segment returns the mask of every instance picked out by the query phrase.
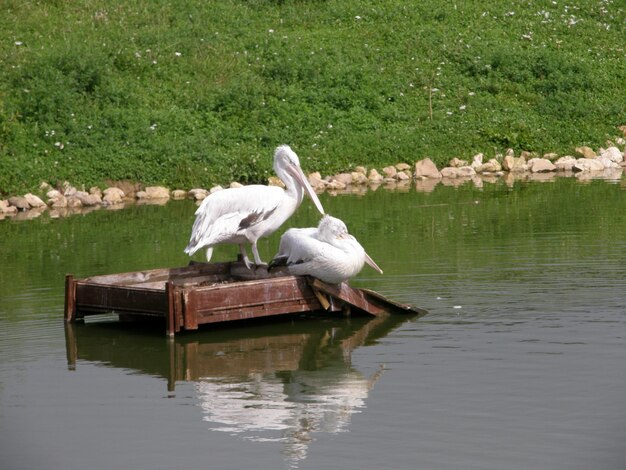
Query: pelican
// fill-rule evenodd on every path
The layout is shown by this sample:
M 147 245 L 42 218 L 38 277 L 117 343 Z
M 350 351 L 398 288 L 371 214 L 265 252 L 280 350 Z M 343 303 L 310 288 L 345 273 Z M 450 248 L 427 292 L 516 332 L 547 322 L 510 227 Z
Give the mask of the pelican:
M 247 255 L 245 243 L 250 243 L 256 265 L 265 265 L 260 258 L 257 246 L 257 240 L 262 237 L 266 237 L 274 232 L 292 215 L 302 202 L 305 190 L 321 214 L 324 214 L 324 209 L 300 167 L 298 156 L 288 145 L 281 145 L 275 149 L 273 168 L 276 174 L 285 184 L 286 190 L 276 186 L 253 185 L 236 188 L 231 188 L 216 192 L 208 196 L 197 209 L 189 244 L 184 251 L 191 256 L 199 249 L 206 247 L 206 259 L 210 261 L 214 245 L 225 243 L 239 245 L 243 260 L 248 269 L 252 267 Z
M 286 265 L 290 273 L 296 275 L 309 275 L 331 284 L 339 284 L 358 274 L 366 263 L 382 274 L 383 272 L 367 253 L 354 236 L 350 235 L 344 222 L 326 214 L 319 223 L 317 228 L 292 228 L 288 230 L 281 236 L 278 255 L 270 262 L 270 269 L 275 266 Z

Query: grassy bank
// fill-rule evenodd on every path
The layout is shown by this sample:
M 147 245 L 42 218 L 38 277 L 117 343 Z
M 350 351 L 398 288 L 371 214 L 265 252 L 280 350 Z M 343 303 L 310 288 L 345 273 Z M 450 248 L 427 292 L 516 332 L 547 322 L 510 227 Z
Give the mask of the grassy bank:
M 0 20 L 0 195 L 34 189 L 43 181 L 93 185 L 108 179 L 127 179 L 184 188 L 234 181 L 263 181 L 271 171 L 271 153 L 276 144 L 290 143 L 301 157 L 305 171 L 335 172 L 360 164 L 378 166 L 430 156 L 439 164 L 454 156 L 468 157 L 480 151 L 489 156 L 507 149 L 570 154 L 578 144 L 597 148 L 620 134 L 617 127 L 626 123 L 626 7 L 623 2 L 605 0 L 444 2 L 439 0 L 370 2 L 353 0 L 303 1 L 148 1 L 2 1 Z

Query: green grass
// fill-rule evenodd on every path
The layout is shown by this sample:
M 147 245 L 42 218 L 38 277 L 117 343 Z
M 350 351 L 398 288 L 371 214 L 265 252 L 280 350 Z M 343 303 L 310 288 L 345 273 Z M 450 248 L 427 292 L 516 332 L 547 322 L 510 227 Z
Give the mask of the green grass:
M 187 188 L 218 183 L 264 181 L 270 173 L 273 147 L 288 142 L 300 156 L 305 171 L 319 170 L 325 174 L 361 165 L 380 167 L 400 161 L 410 162 L 428 156 L 441 164 L 453 156 L 468 157 L 480 151 L 490 156 L 511 147 L 518 151 L 572 153 L 577 145 L 600 147 L 621 134 L 617 127 L 626 123 L 626 4 L 610 0 L 445 2 L 440 0 L 371 2 L 351 0 L 305 1 L 135 1 L 35 2 L 4 0 L 0 22 L 0 195 L 35 189 L 44 181 L 91 185 L 122 179 Z

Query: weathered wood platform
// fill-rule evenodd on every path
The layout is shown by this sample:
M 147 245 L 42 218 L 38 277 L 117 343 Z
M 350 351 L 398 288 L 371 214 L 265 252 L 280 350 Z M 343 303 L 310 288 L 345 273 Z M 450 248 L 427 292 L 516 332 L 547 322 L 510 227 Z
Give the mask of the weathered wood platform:
M 394 302 L 370 290 L 353 288 L 346 283 L 338 285 L 330 285 L 313 278 L 289 275 L 279 271 L 269 273 L 263 267 L 250 272 L 241 262 L 200 263 L 178 268 L 169 268 L 96 276 L 76 280 L 71 274 L 66 277 L 65 296 L 65 321 L 72 322 L 83 320 L 87 316 L 108 313 L 118 313 L 121 319 L 132 320 L 160 320 L 165 322 L 167 334 L 171 336 L 181 331 L 195 330 L 204 324 L 319 311 L 353 313 L 363 313 L 376 316 L 386 313 L 410 313 L 425 314 L 425 310 Z

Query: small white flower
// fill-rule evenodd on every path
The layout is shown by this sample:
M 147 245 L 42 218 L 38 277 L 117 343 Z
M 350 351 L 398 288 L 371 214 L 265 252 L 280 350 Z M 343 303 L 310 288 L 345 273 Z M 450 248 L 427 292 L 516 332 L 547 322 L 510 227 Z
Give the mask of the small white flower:
M 157 126 L 156 122 L 155 124 L 154 122 L 150 127 L 150 128 L 152 131 L 156 130 Z
M 21 41 L 15 41 L 15 43 L 13 43 L 17 46 L 19 46 L 23 45 L 23 42 Z
M 356 20 L 360 20 L 363 18 L 361 16 L 357 15 L 355 17 Z
M 466 105 L 461 105 L 460 107 L 459 105 L 459 110 L 464 110 L 466 109 Z
M 269 29 L 268 32 L 271 33 L 269 34 L 274 33 L 274 29 Z
M 175 52 L 175 56 L 178 57 L 180 57 L 182 54 L 179 52 Z

